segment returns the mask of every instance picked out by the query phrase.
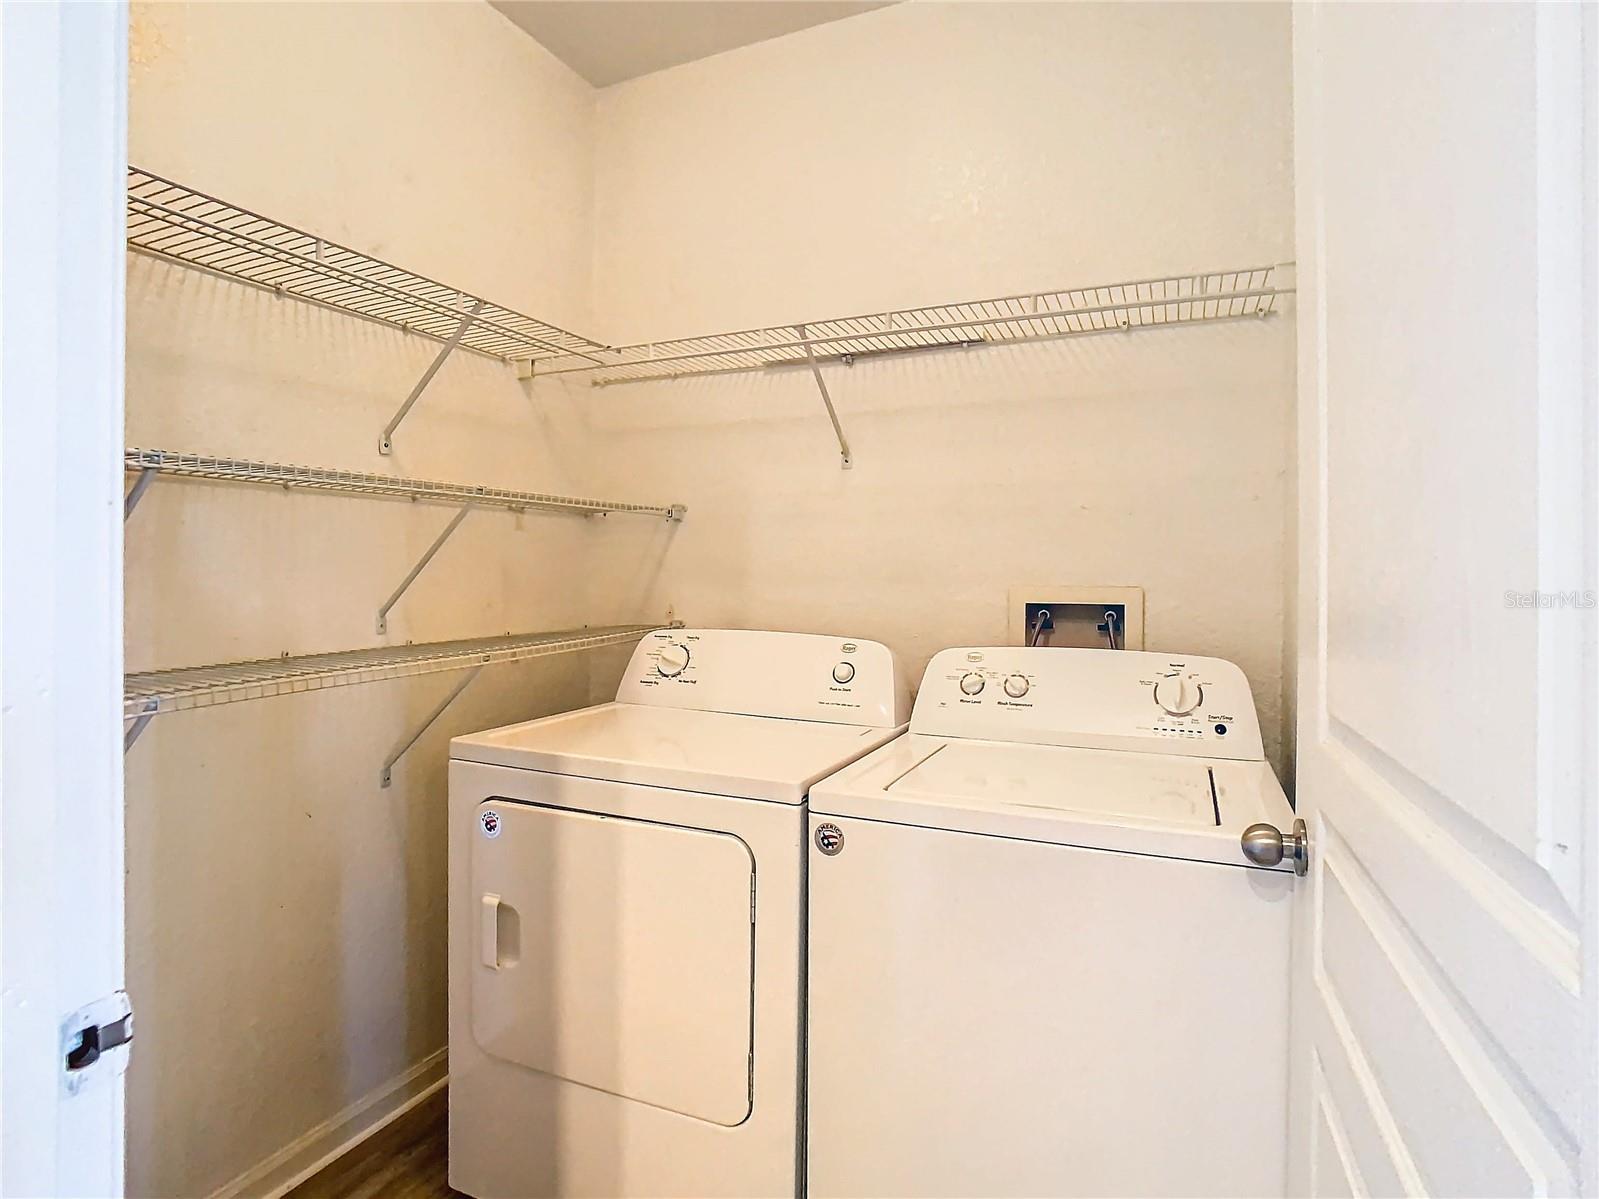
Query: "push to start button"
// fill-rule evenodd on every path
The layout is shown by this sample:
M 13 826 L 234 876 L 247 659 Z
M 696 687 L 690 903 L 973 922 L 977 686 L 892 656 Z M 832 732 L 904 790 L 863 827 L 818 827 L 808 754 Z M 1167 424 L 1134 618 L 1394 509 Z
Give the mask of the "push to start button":
M 841 684 L 846 684 L 852 681 L 857 671 L 851 662 L 840 662 L 832 669 L 832 677 L 835 682 Z

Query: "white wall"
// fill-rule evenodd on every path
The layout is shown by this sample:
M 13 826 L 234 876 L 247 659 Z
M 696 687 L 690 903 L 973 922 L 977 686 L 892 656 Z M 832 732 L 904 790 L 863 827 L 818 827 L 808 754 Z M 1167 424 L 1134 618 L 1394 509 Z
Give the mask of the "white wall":
M 1263 264 L 1292 257 L 1289 18 L 1286 5 L 951 4 L 911 2 L 694 63 L 602 91 L 597 112 L 595 306 L 607 338 L 644 340 L 1162 274 Z M 671 490 L 692 512 L 668 551 L 655 531 L 601 547 L 592 587 L 597 610 L 669 602 L 691 622 L 827 630 L 887 640 L 916 674 L 938 647 L 1005 640 L 1007 586 L 1030 582 L 1144 586 L 1148 646 L 1231 657 L 1250 675 L 1272 758 L 1283 765 L 1283 678 L 1293 361 L 1292 323 L 1279 320 L 1086 338 L 1026 348 L 881 360 L 828 371 L 857 465 L 843 473 L 814 387 L 802 371 L 616 387 L 594 393 L 597 485 Z
M 439 1076 L 445 1039 L 445 745 L 448 735 L 577 705 L 585 696 L 587 668 L 580 655 L 487 671 L 379 789 L 379 764 L 460 676 L 442 675 L 159 717 L 127 756 L 129 973 L 140 1025 L 129 1085 L 129 1190 L 136 1195 L 203 1195 L 269 1160 L 320 1124 L 425 1065 L 423 1083 Z M 592 90 L 486 5 L 240 5 L 143 6 L 134 11 L 130 151 L 132 162 L 533 313 L 589 328 Z M 588 618 L 569 573 L 606 525 L 568 516 L 475 512 L 392 613 L 389 637 L 375 635 L 375 610 L 452 513 L 441 507 L 227 486 L 156 483 L 127 527 L 127 660 L 129 669 L 571 626 Z M 128 443 L 551 491 L 585 492 L 580 420 L 557 400 L 534 403 L 504 367 L 466 354 L 449 361 L 398 432 L 393 459 L 377 455 L 378 433 L 435 353 L 437 345 L 130 254 L 128 293 Z
M 588 334 L 624 341 L 1288 257 L 1288 14 L 1272 7 L 910 4 L 594 92 L 486 5 L 196 4 L 134 11 L 130 150 L 133 162 Z M 392 643 L 676 614 L 695 623 L 841 630 L 890 642 L 916 671 L 938 647 L 1004 639 L 1006 586 L 1021 581 L 1145 586 L 1149 644 L 1235 657 L 1254 680 L 1268 738 L 1279 753 L 1293 332 L 1285 320 L 1093 338 L 1024 349 L 898 359 L 831 371 L 858 465 L 843 474 L 813 387 L 793 373 L 611 389 L 517 384 L 497 364 L 452 358 L 399 432 L 393 459 L 376 455 L 377 433 L 436 350 L 433 344 L 133 256 L 128 287 L 128 443 L 691 505 L 685 524 L 475 513 L 392 614 Z M 348 1106 L 439 1069 L 444 1036 L 444 744 L 450 734 L 573 706 L 613 689 L 625 651 L 487 671 L 379 790 L 379 763 L 456 679 L 438 676 L 157 718 L 128 757 L 129 972 L 141 1022 L 130 1093 L 130 1193 L 198 1195 L 260 1170 Z M 374 644 L 374 610 L 450 515 L 439 508 L 231 487 L 157 483 L 128 527 L 128 669 Z

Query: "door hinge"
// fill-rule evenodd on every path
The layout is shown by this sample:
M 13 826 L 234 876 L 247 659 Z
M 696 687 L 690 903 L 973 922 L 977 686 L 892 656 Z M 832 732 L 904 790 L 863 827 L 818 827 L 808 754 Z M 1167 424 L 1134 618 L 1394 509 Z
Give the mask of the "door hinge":
M 127 1067 L 134 1030 L 133 1012 L 127 992 L 118 991 L 73 1012 L 62 1024 L 60 1045 L 64 1090 L 67 1095 L 77 1095 L 93 1080 L 121 1076 Z
M 756 883 L 755 878 L 752 874 L 750 882 L 750 923 L 753 925 L 756 921 Z

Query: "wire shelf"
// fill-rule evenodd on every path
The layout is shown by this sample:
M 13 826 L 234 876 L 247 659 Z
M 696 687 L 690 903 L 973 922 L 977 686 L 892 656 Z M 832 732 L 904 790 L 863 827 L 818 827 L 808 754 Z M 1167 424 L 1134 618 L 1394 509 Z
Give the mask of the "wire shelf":
M 133 250 L 448 343 L 468 316 L 475 315 L 459 340 L 459 347 L 502 360 L 529 360 L 572 356 L 598 364 L 606 347 L 558 327 L 489 302 L 130 165 L 127 198 L 128 245 Z
M 639 624 L 342 651 L 136 673 L 125 676 L 124 717 L 130 719 L 256 699 L 449 671 L 632 643 L 662 625 Z
M 533 509 L 587 515 L 609 513 L 643 514 L 679 521 L 686 510 L 682 505 L 651 505 L 527 492 L 463 484 L 403 478 L 323 468 L 227 458 L 155 449 L 129 448 L 125 452 L 125 470 L 129 472 L 157 471 L 161 474 L 194 479 L 261 484 L 378 497 L 504 508 L 514 511 Z
M 847 362 L 873 355 L 1016 344 L 1097 333 L 1271 315 L 1280 296 L 1292 294 L 1293 287 L 1277 285 L 1274 265 L 1043 292 L 621 347 L 608 363 L 560 361 L 544 368 L 540 374 L 588 373 L 595 386 L 808 365 L 813 360 Z

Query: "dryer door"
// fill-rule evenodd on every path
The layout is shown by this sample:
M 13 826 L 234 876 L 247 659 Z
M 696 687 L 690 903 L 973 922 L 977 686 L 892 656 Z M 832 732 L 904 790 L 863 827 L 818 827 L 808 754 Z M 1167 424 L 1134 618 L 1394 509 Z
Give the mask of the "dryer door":
M 751 1101 L 754 865 L 746 843 L 730 834 L 490 799 L 478 806 L 472 846 L 472 877 L 478 912 L 471 990 L 473 1037 L 486 1052 L 556 1077 L 721 1125 L 736 1126 L 749 1116 Z

